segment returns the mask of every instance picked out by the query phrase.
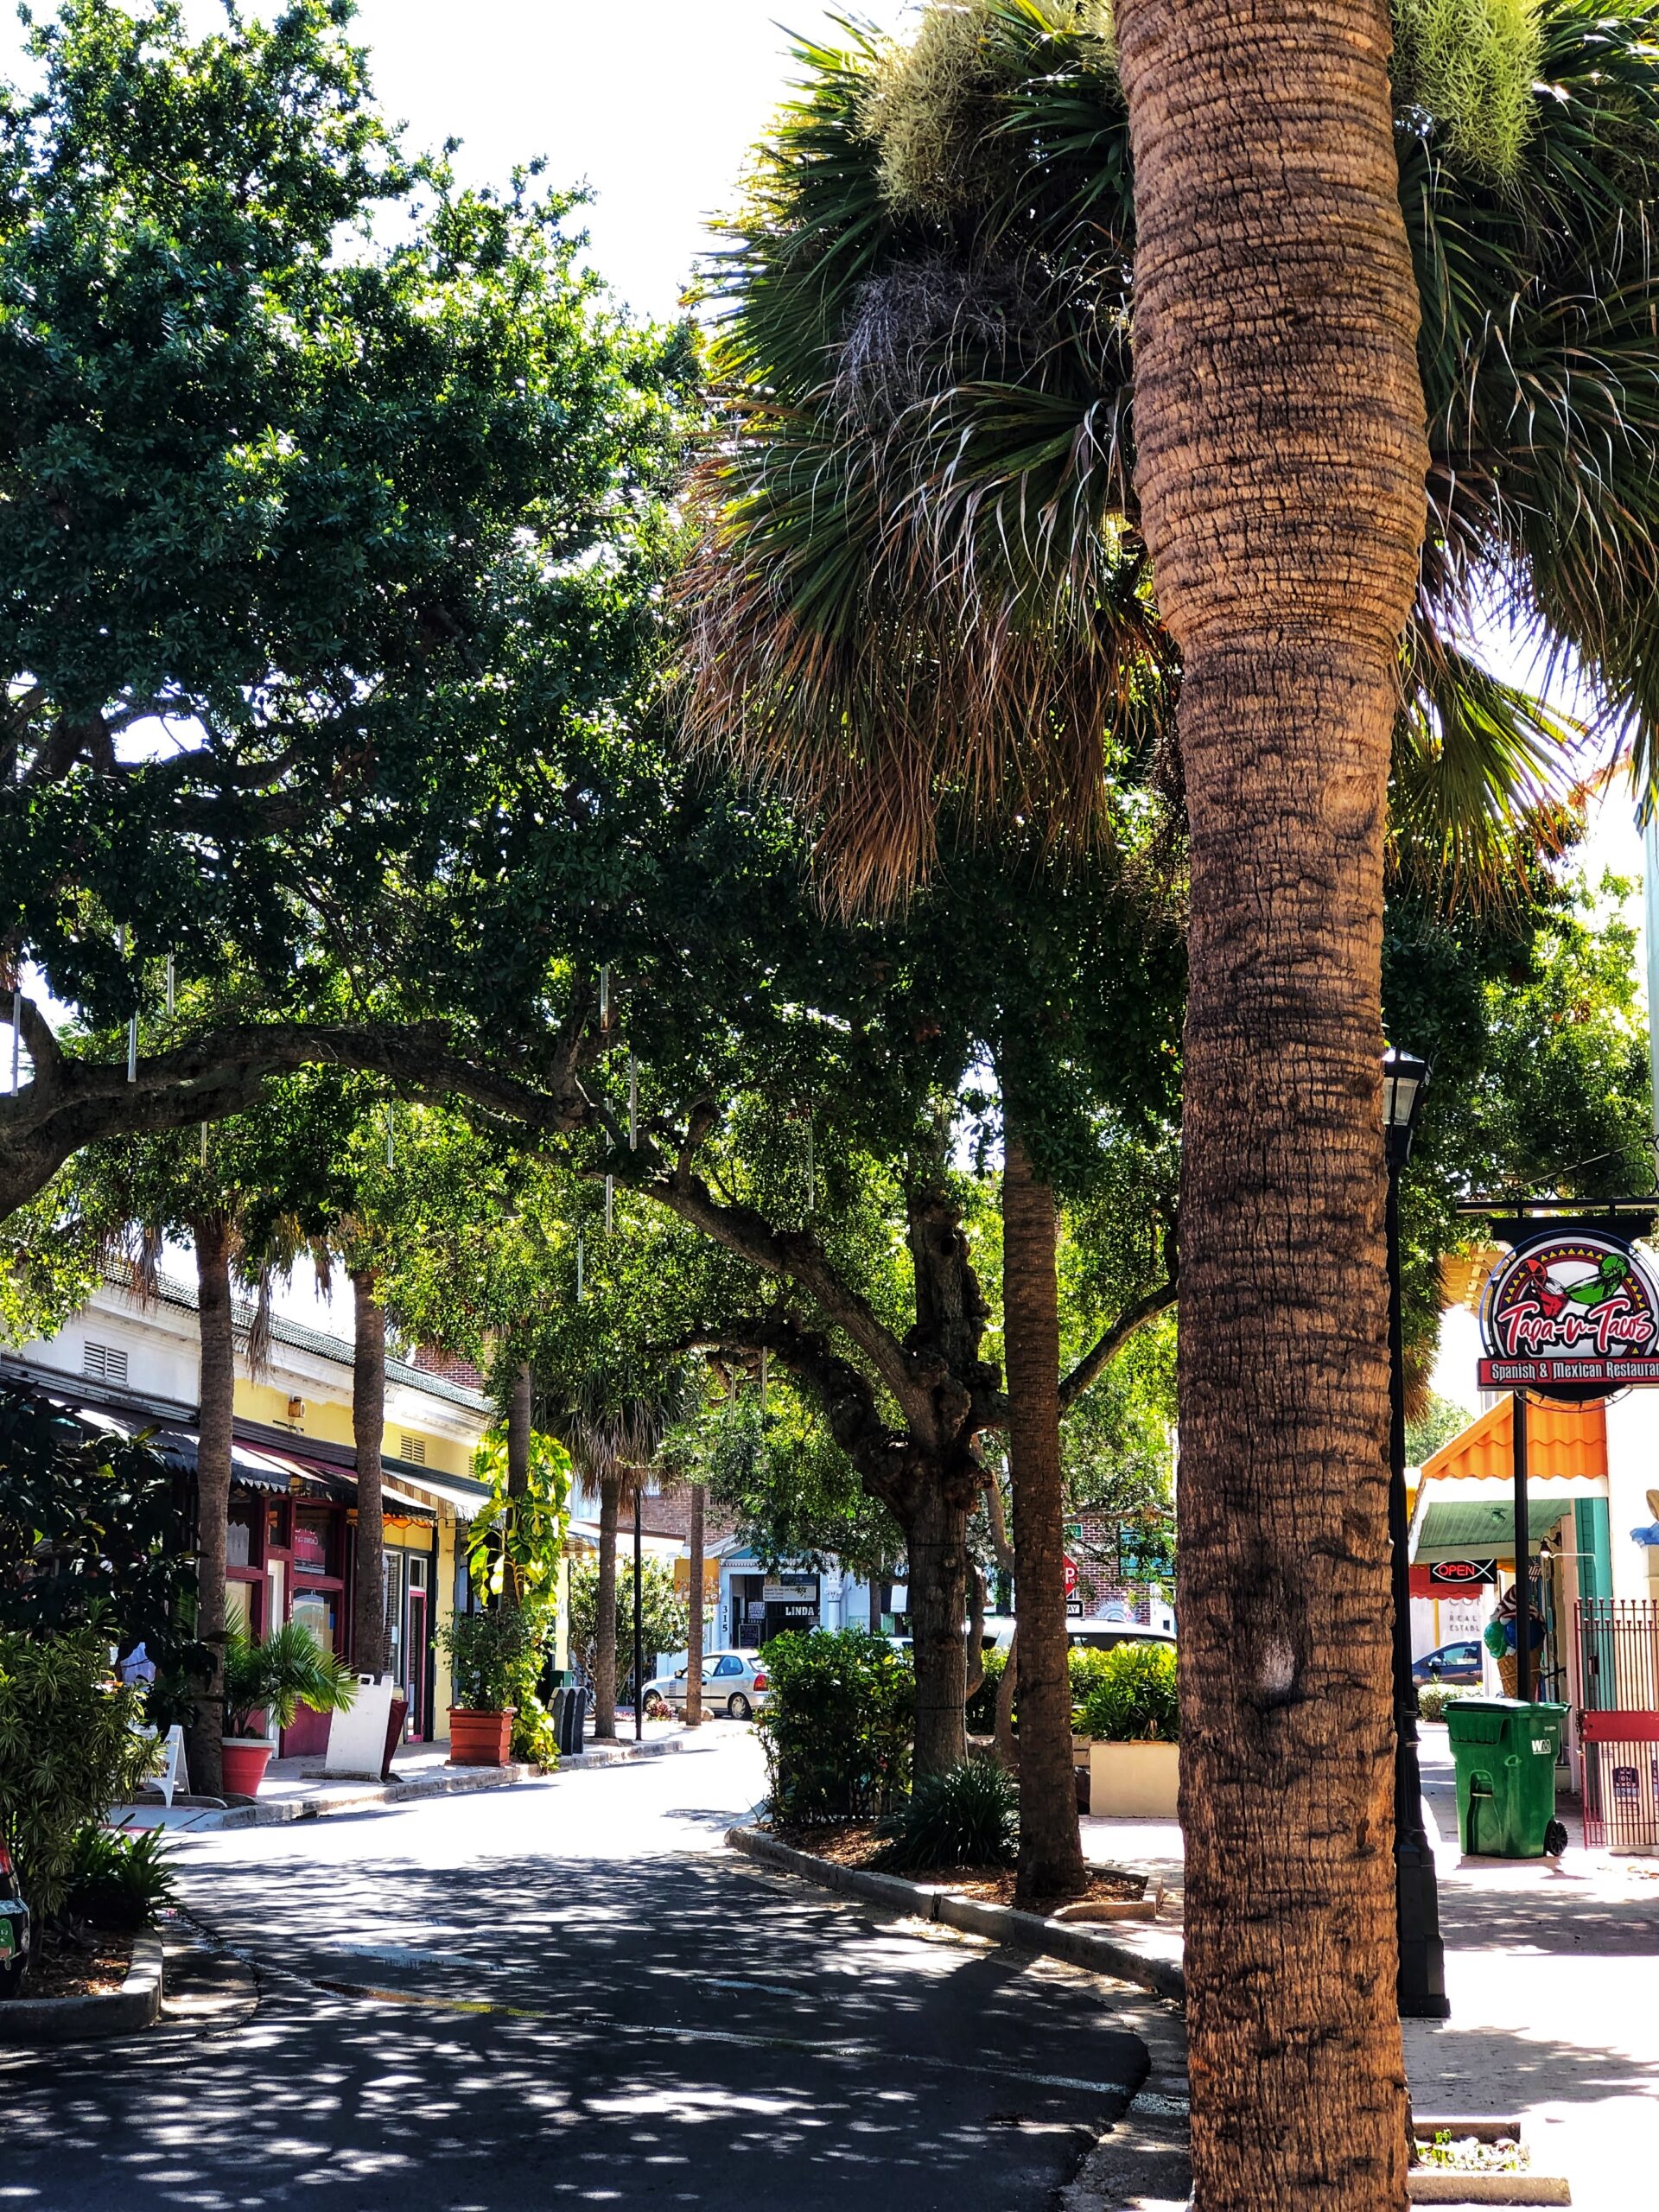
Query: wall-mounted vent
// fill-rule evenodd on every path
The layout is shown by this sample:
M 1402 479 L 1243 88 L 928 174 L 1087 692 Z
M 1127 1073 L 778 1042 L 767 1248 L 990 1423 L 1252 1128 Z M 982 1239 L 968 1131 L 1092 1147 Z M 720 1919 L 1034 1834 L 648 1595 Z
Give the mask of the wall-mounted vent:
M 424 1465 L 427 1457 L 426 1442 L 424 1439 L 405 1433 L 401 1438 L 401 1457 L 404 1461 Z
M 84 1373 L 89 1376 L 123 1385 L 128 1382 L 128 1352 L 124 1349 L 89 1341 L 84 1346 Z

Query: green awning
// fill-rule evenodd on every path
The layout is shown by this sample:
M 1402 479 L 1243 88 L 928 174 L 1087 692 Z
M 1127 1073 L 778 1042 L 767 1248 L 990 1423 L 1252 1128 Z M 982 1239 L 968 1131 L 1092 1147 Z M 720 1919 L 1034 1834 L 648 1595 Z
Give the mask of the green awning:
M 1430 1503 L 1425 1510 L 1412 1555 L 1414 1561 L 1431 1564 L 1446 1559 L 1513 1554 L 1513 1500 L 1507 1496 L 1490 1502 Z M 1533 1544 L 1553 1532 L 1574 1502 L 1569 1498 L 1540 1499 L 1535 1497 L 1529 1500 L 1529 1536 Z

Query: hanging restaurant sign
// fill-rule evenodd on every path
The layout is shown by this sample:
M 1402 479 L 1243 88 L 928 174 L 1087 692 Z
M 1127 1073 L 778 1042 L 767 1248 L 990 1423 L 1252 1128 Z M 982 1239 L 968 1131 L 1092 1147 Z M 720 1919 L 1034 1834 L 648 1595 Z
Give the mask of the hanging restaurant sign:
M 1484 1354 L 1477 1370 L 1482 1390 L 1526 1389 L 1576 1403 L 1599 1399 L 1631 1384 L 1659 1384 L 1659 1289 L 1635 1250 L 1621 1238 L 1605 1232 L 1558 1224 L 1516 1245 L 1492 1270 L 1482 1300 L 1481 1323 Z

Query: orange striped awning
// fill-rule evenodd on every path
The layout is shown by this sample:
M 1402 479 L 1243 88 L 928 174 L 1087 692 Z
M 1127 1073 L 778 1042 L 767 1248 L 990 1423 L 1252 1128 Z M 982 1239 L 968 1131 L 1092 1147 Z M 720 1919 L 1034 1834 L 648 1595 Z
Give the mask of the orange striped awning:
M 1580 1477 L 1606 1478 L 1608 1467 L 1605 1407 L 1599 1403 L 1575 1406 L 1553 1405 L 1529 1399 L 1527 1426 L 1528 1469 L 1529 1481 Z M 1462 1478 L 1510 1482 L 1512 1475 L 1512 1399 L 1507 1395 L 1431 1456 L 1421 1468 L 1421 1480 Z

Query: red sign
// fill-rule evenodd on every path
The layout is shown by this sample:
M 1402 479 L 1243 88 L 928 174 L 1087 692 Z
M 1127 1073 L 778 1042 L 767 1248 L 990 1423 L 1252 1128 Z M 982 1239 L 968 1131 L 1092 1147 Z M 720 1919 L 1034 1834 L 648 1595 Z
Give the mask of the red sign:
M 1485 1355 L 1478 1363 L 1478 1380 L 1482 1389 L 1529 1389 L 1580 1401 L 1603 1397 L 1630 1383 L 1659 1383 L 1659 1294 L 1632 1249 L 1622 1240 L 1598 1231 L 1560 1228 L 1544 1232 L 1512 1250 L 1492 1271 L 1483 1300 L 1481 1321 Z
M 1079 1579 L 1079 1571 L 1076 1563 L 1069 1557 L 1064 1557 L 1063 1561 L 1065 1578 L 1065 1593 L 1069 1598 L 1075 1592 Z

